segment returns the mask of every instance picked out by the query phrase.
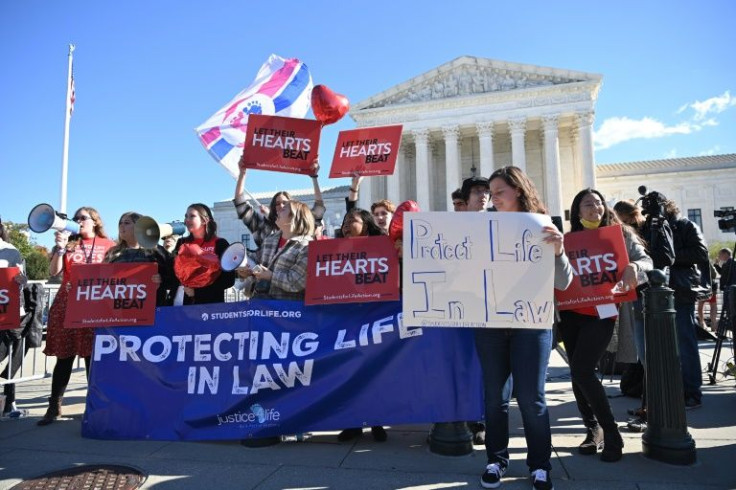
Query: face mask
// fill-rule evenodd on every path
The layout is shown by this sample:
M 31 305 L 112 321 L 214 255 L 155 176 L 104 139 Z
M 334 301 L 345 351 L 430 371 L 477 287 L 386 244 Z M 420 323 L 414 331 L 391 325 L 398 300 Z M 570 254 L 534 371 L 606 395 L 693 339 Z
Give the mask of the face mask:
M 585 229 L 592 230 L 597 229 L 599 226 L 601 222 L 600 220 L 594 221 L 589 221 L 582 218 L 580 220 L 582 225 Z

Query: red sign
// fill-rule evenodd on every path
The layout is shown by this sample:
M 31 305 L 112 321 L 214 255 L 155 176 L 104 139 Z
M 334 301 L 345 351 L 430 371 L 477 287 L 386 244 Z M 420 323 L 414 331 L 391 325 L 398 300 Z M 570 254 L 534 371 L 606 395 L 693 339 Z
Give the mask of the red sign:
M 71 288 L 64 323 L 65 328 L 132 326 L 146 326 L 154 324 L 157 286 L 152 280 L 153 276 L 158 273 L 157 263 L 105 263 L 103 264 L 78 264 L 70 269 Z
M 249 115 L 244 151 L 246 168 L 292 173 L 308 174 L 312 172 L 311 168 L 318 153 L 321 126 L 320 122 L 313 120 L 261 115 Z
M 403 125 L 393 126 L 375 127 L 344 131 L 339 133 L 329 177 L 336 178 L 351 177 L 355 173 L 366 176 L 387 175 L 393 175 L 401 140 Z
M 399 267 L 397 253 L 387 235 L 366 237 L 322 240 L 311 242 L 309 246 L 305 298 L 305 305 L 386 301 L 399 300 Z
M 7 267 L 5 268 L 0 268 L 0 330 L 7 329 L 17 329 L 20 325 L 20 289 L 18 284 L 14 279 L 20 272 L 19 267 Z
M 567 310 L 606 304 L 626 302 L 636 300 L 636 293 L 634 289 L 620 293 L 614 293 L 613 290 L 621 279 L 622 271 L 629 262 L 625 243 L 620 225 L 602 227 L 596 230 L 589 230 L 565 234 L 564 247 L 573 269 L 574 279 L 566 291 L 554 290 L 559 309 Z

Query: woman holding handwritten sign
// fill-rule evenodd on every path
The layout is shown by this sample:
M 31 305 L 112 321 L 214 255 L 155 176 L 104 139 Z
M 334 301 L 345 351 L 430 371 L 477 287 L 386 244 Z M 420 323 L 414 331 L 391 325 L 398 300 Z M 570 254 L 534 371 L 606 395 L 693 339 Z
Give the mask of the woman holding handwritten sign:
M 528 451 L 526 462 L 529 468 L 534 488 L 546 490 L 553 488 L 549 473 L 551 469 L 551 432 L 545 396 L 545 384 L 547 367 L 552 344 L 552 333 L 550 329 L 538 329 L 518 328 L 513 329 L 487 328 L 475 330 L 475 341 L 483 375 L 485 404 L 486 437 L 485 441 L 488 463 L 481 479 L 481 485 L 485 488 L 498 488 L 509 464 L 509 426 L 508 413 L 512 390 L 517 399 L 523 422 Z M 546 214 L 546 210 L 533 183 L 519 168 L 511 166 L 498 169 L 489 178 L 492 204 L 498 212 L 522 212 Z M 552 226 L 545 226 L 542 231 L 545 235 L 544 242 L 553 245 L 555 257 L 554 287 L 563 290 L 568 287 L 574 276 L 568 259 L 564 253 L 562 233 Z
M 597 306 L 577 309 L 562 311 L 559 331 L 565 346 L 571 372 L 573 390 L 577 404 L 587 430 L 586 438 L 579 447 L 579 454 L 594 455 L 601 448 L 601 461 L 614 462 L 622 458 L 623 441 L 620 434 L 604 389 L 595 372 L 596 366 L 612 338 L 616 315 L 600 315 L 600 310 Z M 618 218 L 608 207 L 602 194 L 594 189 L 585 189 L 577 194 L 573 200 L 570 211 L 571 233 L 619 224 Z M 622 223 L 629 263 L 620 274 L 620 281 L 616 287 L 625 290 L 637 288 L 639 274 L 652 269 L 652 261 L 634 230 Z

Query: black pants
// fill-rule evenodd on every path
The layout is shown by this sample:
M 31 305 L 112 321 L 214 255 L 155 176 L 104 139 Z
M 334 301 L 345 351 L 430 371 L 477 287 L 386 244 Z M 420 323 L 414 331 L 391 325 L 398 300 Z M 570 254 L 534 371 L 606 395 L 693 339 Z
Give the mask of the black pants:
M 600 380 L 596 374 L 596 367 L 611 339 L 615 323 L 615 318 L 602 319 L 569 311 L 562 311 L 559 331 L 567 352 L 571 373 L 573 390 L 576 401 L 584 423 L 587 428 L 594 428 L 599 425 L 605 431 L 616 429 L 616 423 L 607 396 Z
M 68 358 L 57 358 L 57 361 L 53 371 L 52 380 L 52 385 L 51 398 L 58 398 L 63 396 L 70 380 L 74 362 L 76 355 Z M 89 380 L 90 357 L 84 357 L 87 380 Z

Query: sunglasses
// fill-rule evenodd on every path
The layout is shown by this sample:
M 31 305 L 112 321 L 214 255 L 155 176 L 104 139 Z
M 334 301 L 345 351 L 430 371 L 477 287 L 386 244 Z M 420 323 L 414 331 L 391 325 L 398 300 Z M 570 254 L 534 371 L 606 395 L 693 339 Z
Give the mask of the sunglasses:
M 93 218 L 89 216 L 75 216 L 73 219 L 74 222 L 78 223 L 83 222 L 88 220 L 92 220 Z

